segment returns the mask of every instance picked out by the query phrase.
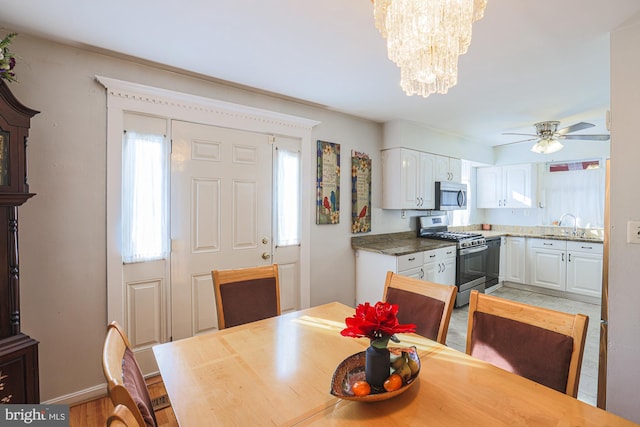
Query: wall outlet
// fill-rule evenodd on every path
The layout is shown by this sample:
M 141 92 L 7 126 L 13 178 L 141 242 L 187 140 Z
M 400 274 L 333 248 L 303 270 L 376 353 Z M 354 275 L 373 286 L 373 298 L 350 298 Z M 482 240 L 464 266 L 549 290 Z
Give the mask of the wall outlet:
M 402 219 L 406 219 L 406 210 L 401 210 L 401 217 Z
M 627 221 L 627 243 L 640 244 L 640 221 Z

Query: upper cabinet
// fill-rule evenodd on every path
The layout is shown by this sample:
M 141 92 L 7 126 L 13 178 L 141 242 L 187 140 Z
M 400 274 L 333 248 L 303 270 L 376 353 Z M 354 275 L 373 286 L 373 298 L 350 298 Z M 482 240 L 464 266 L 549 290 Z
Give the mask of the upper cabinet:
M 535 202 L 534 198 L 535 192 L 533 186 L 535 180 L 534 165 L 530 164 L 522 164 L 497 167 L 485 167 L 477 168 L 477 208 L 530 208 L 535 206 Z
M 405 148 L 394 148 L 381 151 L 382 160 L 383 190 L 382 209 L 435 209 L 435 182 L 434 178 L 435 162 L 435 155 Z
M 435 164 L 434 181 L 438 181 L 461 182 L 461 178 L 462 160 L 438 155 L 433 155 L 435 160 Z

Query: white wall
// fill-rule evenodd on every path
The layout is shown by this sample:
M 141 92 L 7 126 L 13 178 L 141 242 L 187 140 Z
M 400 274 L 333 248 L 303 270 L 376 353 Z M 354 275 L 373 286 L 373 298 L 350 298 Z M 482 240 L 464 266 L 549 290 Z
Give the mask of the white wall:
M 403 147 L 436 154 L 457 158 L 471 160 L 482 163 L 490 164 L 494 164 L 493 152 L 491 147 L 475 144 L 460 137 L 429 128 L 419 124 L 402 120 L 393 120 L 385 123 L 383 127 L 384 132 L 383 141 L 383 148 Z
M 99 75 L 250 106 L 320 121 L 312 136 L 313 144 L 318 139 L 340 143 L 342 156 L 341 193 L 341 220 L 339 225 L 311 225 L 311 305 L 337 300 L 352 305 L 355 299 L 355 277 L 354 256 L 350 246 L 351 233 L 350 222 L 351 200 L 350 155 L 352 149 L 370 154 L 373 161 L 373 228 L 376 233 L 386 227 L 410 227 L 405 220 L 400 222 L 380 209 L 380 168 L 379 153 L 382 135 L 380 124 L 274 96 L 270 96 L 171 70 L 59 44 L 21 33 L 11 46 L 18 58 L 16 70 L 19 82 L 10 85 L 15 96 L 26 106 L 41 111 L 32 121 L 28 150 L 30 190 L 38 194 L 19 209 L 22 330 L 39 341 L 41 400 L 68 403 L 105 392 L 101 363 L 101 350 L 107 323 L 106 304 L 106 215 L 105 211 L 106 161 L 106 91 L 93 77 Z M 304 187 L 314 195 L 314 181 Z M 315 178 L 315 168 L 310 175 Z
M 640 423 L 640 409 L 638 397 L 638 385 L 640 381 L 640 285 L 640 246 L 626 243 L 626 224 L 628 220 L 640 220 L 640 200 L 638 188 L 640 181 L 640 147 L 638 135 L 638 118 L 640 114 L 640 86 L 637 81 L 640 74 L 640 13 L 611 34 L 611 98 L 612 128 L 610 185 L 611 211 L 609 297 L 609 335 L 607 407 L 610 411 Z

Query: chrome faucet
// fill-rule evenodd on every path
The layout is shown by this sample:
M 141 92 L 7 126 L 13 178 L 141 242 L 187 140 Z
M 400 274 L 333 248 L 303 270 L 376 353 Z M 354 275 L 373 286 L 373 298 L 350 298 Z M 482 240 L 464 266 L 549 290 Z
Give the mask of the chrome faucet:
M 562 226 L 563 220 L 566 218 L 564 217 L 569 217 L 573 218 L 573 226 L 572 235 L 575 236 L 577 235 L 577 220 L 575 215 L 568 213 L 566 213 L 562 215 L 559 221 L 558 226 Z

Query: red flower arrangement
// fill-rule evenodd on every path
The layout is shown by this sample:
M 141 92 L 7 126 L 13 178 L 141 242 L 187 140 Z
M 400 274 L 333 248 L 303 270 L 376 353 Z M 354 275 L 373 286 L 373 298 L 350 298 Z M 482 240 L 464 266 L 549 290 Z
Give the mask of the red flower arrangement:
M 399 324 L 397 317 L 398 309 L 398 305 L 385 302 L 378 302 L 373 306 L 367 302 L 357 306 L 355 314 L 351 317 L 345 319 L 346 328 L 341 331 L 341 335 L 349 337 L 359 338 L 364 337 L 371 339 L 371 345 L 380 348 L 384 348 L 387 346 L 389 339 L 397 342 L 396 333 L 410 333 L 415 332 L 416 325 L 412 324 Z

